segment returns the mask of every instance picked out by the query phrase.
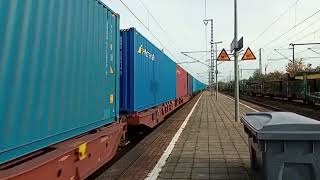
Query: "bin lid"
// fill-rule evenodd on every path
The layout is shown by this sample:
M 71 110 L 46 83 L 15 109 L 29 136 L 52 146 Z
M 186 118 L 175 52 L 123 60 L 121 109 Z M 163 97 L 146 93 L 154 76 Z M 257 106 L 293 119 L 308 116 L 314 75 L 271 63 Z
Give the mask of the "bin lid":
M 288 112 L 259 112 L 257 113 L 249 113 L 244 116 L 241 120 L 244 125 L 257 139 L 266 140 L 320 140 L 320 122 L 316 120 L 299 115 L 294 113 Z

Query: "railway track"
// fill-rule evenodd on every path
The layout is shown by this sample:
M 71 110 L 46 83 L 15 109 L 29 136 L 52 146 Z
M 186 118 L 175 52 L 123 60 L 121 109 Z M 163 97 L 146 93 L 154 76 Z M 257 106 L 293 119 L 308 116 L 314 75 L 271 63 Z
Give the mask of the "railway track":
M 187 116 L 185 112 L 189 112 L 196 101 L 199 98 L 200 94 L 199 94 L 188 102 L 173 111 L 165 117 L 166 120 L 161 122 L 157 127 L 153 128 L 148 128 L 144 126 L 133 126 L 129 127 L 127 136 L 129 144 L 119 147 L 117 153 L 112 160 L 107 163 L 89 176 L 86 180 L 119 179 L 126 179 L 127 173 L 133 168 L 139 164 L 138 162 L 145 156 L 148 151 L 149 147 L 156 146 L 152 148 L 158 148 L 157 141 L 165 142 L 173 138 L 175 131 L 171 130 L 181 126 L 182 121 L 176 117 L 183 117 L 183 119 Z M 151 162 L 147 161 L 148 162 L 143 162 L 144 166 L 149 166 Z M 164 151 L 160 147 L 158 151 Z M 137 174 L 141 174 L 141 172 L 134 172 Z M 156 164 L 152 164 L 153 167 Z M 168 136 L 170 138 L 165 138 Z
M 318 106 L 314 106 L 301 103 L 297 102 L 287 101 L 278 99 L 262 97 L 241 95 L 240 98 L 242 100 L 265 108 L 273 111 L 286 112 L 291 112 L 299 114 L 303 116 L 318 120 L 320 120 L 320 109 Z M 233 94 L 226 92 L 223 93 L 227 95 L 234 97 Z
M 262 102 L 251 99 L 250 98 L 240 97 L 241 100 L 252 103 L 265 108 L 275 111 L 281 112 L 285 112 L 286 110 L 281 108 L 270 105 Z
M 128 135 L 127 133 L 128 138 L 126 144 L 127 145 L 120 146 L 117 151 L 116 155 L 108 162 L 89 176 L 86 180 L 93 180 L 100 176 L 102 174 L 109 168 L 113 165 L 119 160 L 127 153 L 131 150 L 139 143 L 151 133 L 156 129 L 151 129 L 143 126 L 139 126 L 137 127 L 129 127 L 128 130 Z

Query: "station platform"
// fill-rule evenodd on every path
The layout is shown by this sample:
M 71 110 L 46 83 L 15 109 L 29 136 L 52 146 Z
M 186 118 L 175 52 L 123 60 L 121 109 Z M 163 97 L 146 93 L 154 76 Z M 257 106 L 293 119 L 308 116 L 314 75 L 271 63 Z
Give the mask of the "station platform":
M 250 158 L 248 146 L 247 137 L 240 122 L 234 122 L 234 101 L 229 97 L 219 94 L 219 99 L 217 102 L 214 96 L 210 96 L 209 92 L 203 92 L 189 102 L 170 117 L 143 140 L 139 144 L 101 175 L 96 179 L 196 179 L 229 180 L 250 180 L 254 178 L 250 170 Z M 247 112 L 258 111 L 243 104 L 240 107 L 241 116 Z

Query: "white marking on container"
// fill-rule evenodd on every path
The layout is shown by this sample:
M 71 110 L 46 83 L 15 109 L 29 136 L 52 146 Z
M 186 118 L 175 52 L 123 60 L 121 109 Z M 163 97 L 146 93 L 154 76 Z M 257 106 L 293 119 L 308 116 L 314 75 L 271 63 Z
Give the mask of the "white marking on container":
M 201 95 L 195 104 L 179 129 L 175 135 L 172 139 L 166 150 L 164 152 L 159 160 L 153 169 L 151 173 L 148 174 L 147 178 L 144 179 L 148 180 L 156 180 L 165 164 L 169 156 L 173 150 L 175 145 L 179 138 L 181 134 L 188 122 L 191 116 L 200 100 L 203 94 L 201 94 Z

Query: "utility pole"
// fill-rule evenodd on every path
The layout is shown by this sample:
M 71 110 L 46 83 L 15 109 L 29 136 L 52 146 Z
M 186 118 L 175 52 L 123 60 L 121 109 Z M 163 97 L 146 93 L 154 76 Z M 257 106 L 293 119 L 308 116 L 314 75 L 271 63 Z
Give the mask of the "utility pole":
M 214 31 L 213 26 L 213 19 L 206 19 L 204 20 L 205 26 L 209 21 L 211 24 L 211 42 L 210 40 L 211 48 L 210 65 L 209 75 L 210 93 L 212 97 L 213 95 L 213 88 L 214 76 L 215 78 L 214 73 L 215 69 L 214 71 L 215 64 L 214 66 L 214 46 L 213 35 Z
M 295 64 L 295 44 L 292 43 L 292 44 L 289 45 L 292 46 L 292 52 L 293 50 L 292 58 L 293 56 L 292 60 L 293 68 Z
M 262 50 L 260 47 L 259 52 L 259 70 L 260 74 L 264 73 L 262 71 Z
M 267 73 L 267 69 L 269 65 L 269 62 L 265 67 L 265 76 Z
M 208 72 L 209 74 L 208 73 L 209 77 L 208 76 L 209 80 L 208 78 L 209 85 L 209 89 L 211 93 L 211 85 L 212 87 L 211 82 L 212 84 L 211 79 L 211 62 L 209 62 Z
M 210 19 L 211 25 L 211 43 L 210 41 L 211 47 L 211 74 L 212 80 L 211 78 L 212 84 L 211 95 L 213 95 L 213 90 L 214 74 L 214 46 L 213 42 L 214 44 L 213 37 L 213 19 Z
M 239 85 L 239 78 L 238 61 L 238 52 L 236 49 L 234 52 L 234 73 L 235 79 L 234 83 L 235 89 L 234 87 L 235 93 L 235 121 L 238 122 L 239 120 Z M 237 10 L 237 0 L 234 0 L 234 42 L 238 42 L 238 31 Z

